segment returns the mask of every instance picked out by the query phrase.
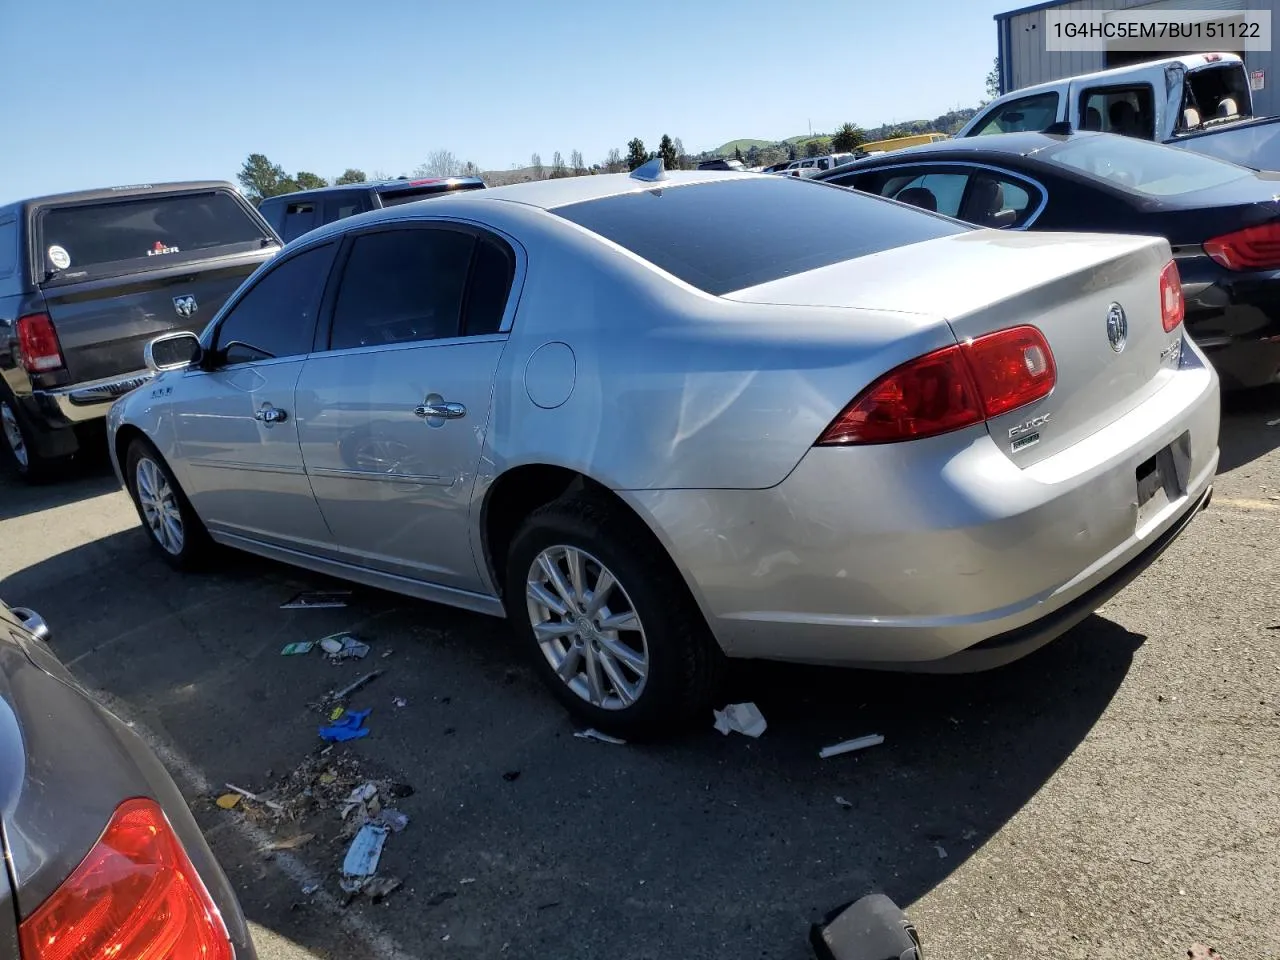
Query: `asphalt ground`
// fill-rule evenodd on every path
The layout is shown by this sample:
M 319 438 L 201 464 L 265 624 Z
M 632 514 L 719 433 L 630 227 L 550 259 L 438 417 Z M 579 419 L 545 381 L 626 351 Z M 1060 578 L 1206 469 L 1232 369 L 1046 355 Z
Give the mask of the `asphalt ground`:
M 1280 955 L 1280 389 L 1227 400 L 1215 501 L 1158 562 L 1079 628 L 1017 665 L 971 677 L 917 677 L 744 663 L 733 670 L 728 698 L 757 702 L 770 726 L 759 741 L 702 729 L 664 745 L 616 746 L 573 738 L 573 725 L 539 684 L 501 621 L 361 588 L 345 609 L 280 610 L 296 591 L 345 585 L 233 552 L 207 574 L 177 575 L 151 552 L 103 456 L 88 455 L 62 483 L 38 488 L 0 484 L 0 596 L 41 611 L 54 628 L 53 647 L 75 674 L 150 738 L 178 780 L 239 893 L 264 957 L 807 958 L 808 924 L 836 905 L 879 890 L 909 910 L 932 958 L 1181 958 L 1193 942 L 1212 944 L 1227 960 Z M 379 870 L 405 884 L 382 902 L 345 902 L 337 881 L 348 840 L 333 808 L 280 825 L 249 800 L 228 812 L 212 802 L 228 782 L 294 804 L 300 782 L 278 785 L 308 761 L 334 791 L 366 777 L 409 784 L 413 795 L 394 801 L 411 823 L 388 839 Z M 350 698 L 352 708 L 372 707 L 369 736 L 317 757 L 323 695 L 377 668 L 386 671 Z M 283 658 L 282 645 L 352 629 L 372 644 L 368 659 L 334 664 L 318 653 Z M 874 732 L 886 743 L 854 755 L 819 761 L 820 746 Z M 264 851 L 272 840 L 315 834 L 295 850 Z

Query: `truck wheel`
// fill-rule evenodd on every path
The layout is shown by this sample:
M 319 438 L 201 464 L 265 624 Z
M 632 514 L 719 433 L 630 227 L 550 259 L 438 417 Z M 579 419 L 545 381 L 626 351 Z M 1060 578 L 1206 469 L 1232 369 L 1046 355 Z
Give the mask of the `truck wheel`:
M 170 565 L 179 570 L 196 569 L 207 557 L 213 545 L 206 530 L 164 460 L 150 443 L 140 438 L 134 440 L 127 450 L 125 480 L 148 539 Z
M 711 706 L 722 655 L 682 577 L 649 529 L 628 512 L 598 496 L 584 495 L 556 501 L 532 512 L 516 535 L 509 552 L 505 594 L 508 616 L 530 650 L 539 673 L 554 695 L 583 723 L 625 738 L 642 739 L 669 733 Z
M 57 469 L 66 458 L 46 458 L 38 453 L 31 439 L 32 435 L 18 406 L 10 397 L 0 395 L 0 452 L 12 473 L 28 483 L 41 483 L 53 478 Z

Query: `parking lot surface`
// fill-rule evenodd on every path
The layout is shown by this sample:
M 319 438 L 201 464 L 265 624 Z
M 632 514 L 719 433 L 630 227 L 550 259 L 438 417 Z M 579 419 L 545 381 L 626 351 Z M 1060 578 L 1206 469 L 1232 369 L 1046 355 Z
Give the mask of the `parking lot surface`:
M 719 736 L 710 724 L 668 744 L 616 746 L 573 738 L 572 724 L 538 683 L 502 622 L 362 588 L 345 609 L 280 610 L 297 591 L 343 584 L 232 552 L 207 574 L 177 575 L 147 547 L 132 507 L 102 459 L 90 459 L 59 485 L 0 485 L 0 593 L 10 603 L 36 607 L 53 626 L 53 646 L 80 679 L 147 734 L 184 789 L 271 957 L 806 958 L 808 924 L 833 907 L 878 889 L 909 910 L 932 957 L 1183 957 L 1194 941 L 1214 945 L 1227 960 L 1280 954 L 1280 400 L 1277 389 L 1228 400 L 1214 503 L 1160 561 L 1080 628 L 1019 664 L 983 675 L 924 678 L 754 664 L 734 668 L 728 697 L 757 702 L 770 724 L 761 740 Z M 371 707 L 368 738 L 335 747 L 324 762 L 414 787 L 398 804 L 412 822 L 388 840 L 380 871 L 405 881 L 385 902 L 341 903 L 342 821 L 332 809 L 303 825 L 277 825 L 246 803 L 226 812 L 212 802 L 228 782 L 257 792 L 272 789 L 319 749 L 317 699 L 374 669 L 386 671 L 351 698 L 353 708 Z M 281 657 L 283 645 L 353 629 L 373 647 L 367 660 L 332 664 L 319 654 Z M 870 732 L 885 735 L 883 746 L 819 761 L 819 747 Z M 291 851 L 263 852 L 264 844 L 306 828 L 315 838 Z

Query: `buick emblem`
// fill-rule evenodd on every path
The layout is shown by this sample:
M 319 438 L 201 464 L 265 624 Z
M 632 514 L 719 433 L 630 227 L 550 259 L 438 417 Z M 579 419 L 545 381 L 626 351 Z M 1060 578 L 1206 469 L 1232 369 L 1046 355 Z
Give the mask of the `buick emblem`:
M 198 311 L 198 305 L 194 296 L 188 295 L 173 298 L 173 305 L 178 316 L 185 319 L 193 316 Z
M 1125 312 L 1121 305 L 1113 302 L 1108 309 L 1106 317 L 1106 329 L 1108 341 L 1113 351 L 1119 353 L 1123 351 L 1127 342 L 1128 330 L 1128 324 Z

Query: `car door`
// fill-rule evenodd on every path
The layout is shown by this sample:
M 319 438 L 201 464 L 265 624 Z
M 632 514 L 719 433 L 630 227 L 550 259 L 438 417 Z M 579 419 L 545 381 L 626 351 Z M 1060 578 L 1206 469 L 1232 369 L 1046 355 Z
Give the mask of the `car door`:
M 349 235 L 331 312 L 326 349 L 308 360 L 297 388 L 302 455 L 320 508 L 346 560 L 375 570 L 462 591 L 480 591 L 483 584 L 469 534 L 470 500 L 490 415 L 494 378 L 514 308 L 517 248 L 502 237 L 446 221 L 402 221 L 366 229 Z
M 331 548 L 332 540 L 305 473 L 299 443 L 299 424 L 294 406 L 295 386 L 313 342 L 322 295 L 337 247 L 332 241 L 295 251 L 272 263 L 223 315 L 206 340 L 209 349 L 201 367 L 184 373 L 168 396 L 178 454 L 174 467 L 197 513 L 216 537 L 239 538 L 322 554 Z

